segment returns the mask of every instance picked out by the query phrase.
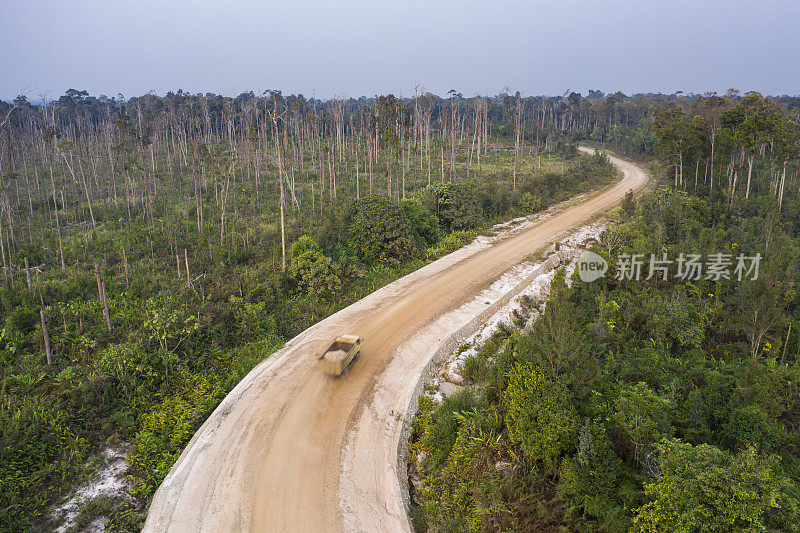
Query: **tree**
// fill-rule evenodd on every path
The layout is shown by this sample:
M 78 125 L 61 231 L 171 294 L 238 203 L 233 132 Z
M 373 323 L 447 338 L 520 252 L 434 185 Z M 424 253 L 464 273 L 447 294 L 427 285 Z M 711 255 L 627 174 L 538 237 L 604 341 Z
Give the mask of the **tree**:
M 783 441 L 784 432 L 780 422 L 773 420 L 759 405 L 751 404 L 732 411 L 727 421 L 721 429 L 723 440 L 733 448 L 737 449 L 745 445 L 758 446 L 760 450 L 772 451 L 777 444 Z
M 746 335 L 750 346 L 751 356 L 755 359 L 758 355 L 766 334 L 780 323 L 786 303 L 779 281 L 773 272 L 767 270 L 755 280 L 744 280 L 737 289 L 736 302 L 738 312 L 732 316 L 733 328 Z
M 275 157 L 278 173 L 278 177 L 280 196 L 280 217 L 281 239 L 282 263 L 282 271 L 286 272 L 286 249 L 285 226 L 285 216 L 284 212 L 285 208 L 283 163 L 282 154 L 282 147 L 280 141 L 278 124 L 283 118 L 286 113 L 286 108 L 279 116 L 277 99 L 279 95 L 280 91 L 270 91 L 273 102 L 273 107 L 270 116 L 273 124 L 275 149 Z
M 413 254 L 415 249 L 414 240 L 410 222 L 398 204 L 383 196 L 369 195 L 353 203 L 352 207 L 348 215 L 348 245 L 355 255 L 368 264 L 377 261 L 395 263 Z
M 622 464 L 621 460 L 614 451 L 614 442 L 602 420 L 596 419 L 585 422 L 579 431 L 578 444 L 578 451 L 574 457 L 568 457 L 563 460 L 561 465 L 559 490 L 569 495 L 581 505 L 593 496 L 610 497 L 615 491 Z
M 341 283 L 338 273 L 338 269 L 331 259 L 317 249 L 309 249 L 300 253 L 296 257 L 292 257 L 289 272 L 297 280 L 299 288 L 313 299 L 317 298 L 324 299 L 332 297 L 341 289 Z
M 446 183 L 428 185 L 423 191 L 422 198 L 425 205 L 431 212 L 437 215 L 442 226 L 454 231 L 475 228 L 482 222 L 483 214 L 476 195 L 470 190 L 463 186 Z
M 516 183 L 517 169 L 520 149 L 521 147 L 521 134 L 524 138 L 524 132 L 521 131 L 523 126 L 522 122 L 523 120 L 524 101 L 518 91 L 515 97 L 514 130 L 514 153 L 513 176 L 513 190 L 516 191 Z
M 55 183 L 54 162 L 55 157 L 54 152 L 55 145 L 60 133 L 54 124 L 54 113 L 52 109 L 48 109 L 46 102 L 44 106 L 46 116 L 50 117 L 50 122 L 46 128 L 42 131 L 42 136 L 47 147 L 46 156 L 49 172 L 56 225 L 56 232 L 58 239 L 61 267 L 63 273 L 66 269 L 62 238 L 62 234 Z
M 587 330 L 582 324 L 581 312 L 568 298 L 569 294 L 565 279 L 565 269 L 558 269 L 551 286 L 551 296 L 543 315 L 538 318 L 529 332 L 520 338 L 517 352 L 520 360 L 533 362 L 546 372 L 549 378 L 569 386 L 576 395 L 581 396 L 589 392 L 598 375 L 599 359 L 592 356 L 592 348 Z
M 744 152 L 748 165 L 748 170 L 745 199 L 749 199 L 753 167 L 755 158 L 762 146 L 767 143 L 777 126 L 778 114 L 774 105 L 757 92 L 748 92 L 737 106 L 737 111 L 742 120 L 735 129 L 734 136 L 735 140 Z
M 339 268 L 332 259 L 324 254 L 315 240 L 307 235 L 303 235 L 291 245 L 289 255 L 290 259 L 289 268 L 289 274 L 297 281 L 299 289 L 313 299 L 327 299 L 338 293 L 341 288 L 341 284 Z
M 800 152 L 800 136 L 797 131 L 797 127 L 788 120 L 782 116 L 779 116 L 773 133 L 773 137 L 775 141 L 778 158 L 781 163 L 782 167 L 780 182 L 777 188 L 779 203 L 779 211 L 783 206 L 784 193 L 786 178 L 786 172 L 789 161 L 797 157 Z
M 645 486 L 645 492 L 652 500 L 641 507 L 634 520 L 635 530 L 645 532 L 687 532 L 767 531 L 771 530 L 796 531 L 800 517 L 798 503 L 787 492 L 790 482 L 787 477 L 777 472 L 778 462 L 776 458 L 760 456 L 752 446 L 734 456 L 713 446 L 703 444 L 695 446 L 671 439 L 658 446 L 660 473 L 656 481 Z
M 635 213 L 636 207 L 633 191 L 629 190 L 626 194 L 623 200 L 620 204 L 621 211 L 626 219 L 630 219 Z
M 293 261 L 306 252 L 313 251 L 321 253 L 321 249 L 318 243 L 311 237 L 307 235 L 301 235 L 292 245 L 290 249 L 290 260 Z
M 13 111 L 19 107 L 23 108 L 26 107 L 30 107 L 30 103 L 27 101 L 27 97 L 23 94 L 16 97 L 8 107 L 6 111 L 4 116 L 0 112 L 0 116 L 2 116 L 2 120 L 0 120 L 0 132 L 2 132 L 7 123 L 10 118 Z
M 409 221 L 416 241 L 421 247 L 435 243 L 439 236 L 440 230 L 437 218 L 417 199 L 408 199 L 401 201 L 400 205 Z
M 659 137 L 659 153 L 663 159 L 675 167 L 675 186 L 683 186 L 683 163 L 684 155 L 696 138 L 696 131 L 690 118 L 676 105 L 672 104 L 664 108 L 655 114 L 651 129 Z
M 660 439 L 667 430 L 669 424 L 668 415 L 670 407 L 670 402 L 654 393 L 647 384 L 640 382 L 634 385 L 621 385 L 616 401 L 616 417 L 617 422 L 627 436 L 634 448 L 634 461 L 640 464 L 642 451 Z
M 702 119 L 701 126 L 708 136 L 710 147 L 710 154 L 709 158 L 710 162 L 710 178 L 709 191 L 713 193 L 715 149 L 717 136 L 722 125 L 722 117 L 726 107 L 726 103 L 725 99 L 713 94 L 707 94 L 698 101 L 698 105 Z
M 511 440 L 519 443 L 523 452 L 532 459 L 544 461 L 548 467 L 556 467 L 561 454 L 573 447 L 577 433 L 578 421 L 576 412 L 572 404 L 572 396 L 565 386 L 549 379 L 541 369 L 530 363 L 525 363 L 514 368 L 509 376 L 509 382 L 504 394 L 504 401 L 507 408 L 506 423 Z
M 224 245 L 224 241 L 226 232 L 226 218 L 231 182 L 235 167 L 235 158 L 230 146 L 226 141 L 221 141 L 213 145 L 212 150 L 206 153 L 207 165 L 216 187 L 219 187 L 220 221 L 220 246 Z

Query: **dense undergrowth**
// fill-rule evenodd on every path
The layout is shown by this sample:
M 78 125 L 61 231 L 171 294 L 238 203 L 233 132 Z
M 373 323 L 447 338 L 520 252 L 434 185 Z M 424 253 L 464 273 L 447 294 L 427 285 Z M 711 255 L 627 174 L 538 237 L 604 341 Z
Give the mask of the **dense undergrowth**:
M 63 273 L 57 266 L 58 247 L 52 238 L 42 247 L 20 243 L 20 254 L 41 267 L 29 292 L 23 275 L 0 286 L 1 317 L 0 358 L 0 530 L 49 530 L 53 524 L 47 510 L 73 486 L 87 481 L 103 447 L 127 445 L 131 498 L 99 498 L 85 504 L 77 525 L 105 515 L 110 530 L 129 531 L 141 527 L 147 503 L 194 432 L 231 389 L 253 367 L 306 327 L 391 281 L 462 246 L 495 221 L 535 212 L 576 194 L 610 183 L 617 174 L 604 156 L 579 156 L 571 148 L 541 158 L 521 157 L 516 191 L 508 184 L 510 157 L 506 154 L 487 154 L 482 169 L 463 184 L 436 183 L 399 202 L 382 196 L 336 199 L 335 207 L 327 208 L 321 223 L 316 212 L 299 210 L 288 215 L 288 271 L 282 272 L 275 212 L 261 209 L 253 197 L 241 196 L 231 238 L 224 247 L 213 236 L 220 212 L 208 207 L 202 236 L 194 235 L 193 204 L 156 202 L 151 207 L 157 224 L 149 225 L 143 213 L 129 219 L 124 204 L 95 205 L 93 215 L 99 222 L 97 230 L 86 224 L 86 206 L 65 215 L 64 247 L 68 266 Z M 93 267 L 98 262 L 108 300 L 111 332 L 106 326 Z M 47 365 L 39 308 L 45 310 L 53 363 Z M 46 217 L 46 206 L 33 203 L 33 216 Z M 215 205 L 214 192 L 209 189 L 204 202 Z M 186 261 L 192 286 L 186 283 Z
M 586 284 L 575 275 L 570 286 L 559 271 L 546 309 L 530 329 L 503 328 L 464 364 L 469 387 L 438 405 L 424 397 L 413 423 L 412 465 L 424 484 L 416 493 L 412 516 L 417 531 L 562 531 L 567 523 L 571 531 L 797 531 L 800 522 L 800 308 L 796 293 L 800 247 L 800 204 L 795 196 L 778 210 L 776 197 L 730 198 L 722 193 L 692 194 L 666 184 L 618 211 L 619 225 L 605 233 L 594 251 L 604 256 L 612 267 L 607 277 Z M 665 254 L 674 260 L 681 253 L 763 254 L 758 280 L 664 279 L 658 274 L 648 280 L 646 263 L 640 280 L 614 278 L 614 266 L 623 253 Z

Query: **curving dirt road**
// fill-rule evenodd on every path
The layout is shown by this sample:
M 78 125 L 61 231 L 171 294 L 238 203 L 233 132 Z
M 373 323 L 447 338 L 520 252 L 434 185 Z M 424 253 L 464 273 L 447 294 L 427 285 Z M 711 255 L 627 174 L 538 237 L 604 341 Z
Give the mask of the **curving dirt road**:
M 194 436 L 153 497 L 144 531 L 295 531 L 319 533 L 341 531 L 408 531 L 410 527 L 402 499 L 396 456 L 403 423 L 411 414 L 405 412 L 417 382 L 433 351 L 460 324 L 441 319 L 471 300 L 499 276 L 545 244 L 617 203 L 629 189 L 638 189 L 646 183 L 645 171 L 628 162 L 611 158 L 624 173 L 623 179 L 612 187 L 494 245 L 462 249 L 391 284 L 309 328 L 251 371 L 230 393 Z M 363 336 L 362 352 L 346 379 L 327 378 L 316 367 L 316 357 L 334 337 L 346 331 Z

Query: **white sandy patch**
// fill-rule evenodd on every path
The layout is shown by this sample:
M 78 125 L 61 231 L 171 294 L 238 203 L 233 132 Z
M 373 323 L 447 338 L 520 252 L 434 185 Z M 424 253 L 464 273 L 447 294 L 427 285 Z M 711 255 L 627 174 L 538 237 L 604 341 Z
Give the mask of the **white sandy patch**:
M 458 385 L 463 383 L 463 364 L 466 359 L 477 354 L 481 346 L 503 326 L 514 327 L 516 316 L 525 316 L 522 302 L 526 296 L 534 304 L 525 326 L 529 327 L 542 311 L 550 292 L 550 287 L 556 272 L 555 268 L 537 276 L 514 298 L 495 312 L 476 332 L 465 340 L 467 348 L 453 353 L 445 360 L 440 369 L 427 385 L 434 385 L 427 388 L 428 394 L 439 404 L 444 396 L 438 389 L 441 382 L 448 382 Z M 599 240 L 600 236 L 607 226 L 601 223 L 594 223 L 581 227 L 559 242 L 559 250 L 561 257 L 559 266 L 565 266 L 567 283 L 571 283 L 571 278 L 582 250 Z M 539 267 L 539 263 L 534 264 L 527 262 L 513 268 L 499 279 L 486 291 L 475 299 L 483 298 L 488 303 L 496 301 L 498 293 L 505 294 L 515 287 Z M 549 258 L 556 252 L 554 243 L 544 254 Z
M 126 460 L 127 452 L 122 448 L 108 448 L 101 453 L 104 464 L 92 477 L 87 484 L 76 489 L 66 502 L 53 508 L 51 514 L 54 518 L 62 517 L 62 523 L 55 531 L 59 533 L 64 533 L 72 526 L 85 503 L 95 498 L 103 496 L 124 498 L 129 496 L 127 489 L 127 482 L 124 474 L 127 468 Z M 105 531 L 106 519 L 101 517 L 87 524 L 81 531 L 93 533 Z

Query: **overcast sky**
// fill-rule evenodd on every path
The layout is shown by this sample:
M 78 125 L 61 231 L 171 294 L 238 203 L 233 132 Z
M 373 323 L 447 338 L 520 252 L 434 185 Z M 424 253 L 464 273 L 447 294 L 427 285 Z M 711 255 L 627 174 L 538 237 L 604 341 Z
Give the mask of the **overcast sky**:
M 231 1 L 185 0 L 76 0 L 70 1 L 0 0 L 0 97 L 7 99 L 26 92 L 31 101 L 44 94 L 54 99 L 71 87 L 95 94 L 137 96 L 152 90 L 159 94 L 178 89 L 231 95 L 270 88 L 320 97 L 389 94 L 413 95 L 414 86 L 442 95 L 452 88 L 465 95 L 496 94 L 507 86 L 526 95 L 561 94 L 570 89 L 585 94 L 591 89 L 626 92 L 725 92 L 728 87 L 772 94 L 800 94 L 800 3 L 796 0 L 649 0 L 561 1 L 463 0 L 339 0 Z

